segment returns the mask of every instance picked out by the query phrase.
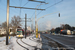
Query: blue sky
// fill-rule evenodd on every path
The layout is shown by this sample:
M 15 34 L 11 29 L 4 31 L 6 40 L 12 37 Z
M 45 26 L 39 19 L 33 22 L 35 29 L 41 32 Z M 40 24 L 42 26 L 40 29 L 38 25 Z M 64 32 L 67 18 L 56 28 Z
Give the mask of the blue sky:
M 36 0 L 39 1 L 45 1 L 46 3 L 50 3 L 48 4 L 44 4 L 40 6 L 37 7 L 43 9 L 45 9 L 46 7 L 47 9 L 46 10 L 44 11 L 36 10 L 37 15 L 37 19 L 42 16 L 48 14 L 52 13 L 55 13 L 47 16 L 45 16 L 45 17 L 40 19 L 38 22 L 38 26 L 39 30 L 44 30 L 58 27 L 61 25 L 59 24 L 68 24 L 72 26 L 75 26 L 75 21 L 74 23 L 75 19 L 74 21 L 75 17 L 75 0 L 64 0 L 61 2 L 53 6 L 52 6 L 51 5 L 52 5 L 62 0 Z M 35 20 L 34 17 L 35 19 L 35 10 L 27 9 L 21 9 L 21 13 L 20 14 L 20 9 L 16 8 L 12 8 L 10 7 L 10 10 L 9 13 L 10 11 L 9 16 L 9 22 L 11 22 L 11 20 L 14 15 L 17 16 L 21 16 L 21 18 L 24 18 L 25 16 L 25 12 L 27 14 L 27 18 L 33 18 L 34 20 L 34 24 L 35 24 Z M 10 6 L 19 6 L 24 7 L 34 8 L 39 4 L 41 4 L 37 2 L 33 2 L 26 0 L 10 0 Z M 1 16 L 0 21 L 0 25 L 1 23 L 6 21 L 6 17 L 7 7 L 7 0 L 0 0 L 0 18 Z M 31 22 L 29 22 L 28 21 L 27 26 L 31 26 Z M 60 13 L 61 15 L 62 16 L 58 17 L 58 13 Z M 22 26 L 24 27 L 24 22 L 22 22 L 23 24 Z M 49 7 L 49 8 L 48 9 L 47 7 Z M 56 13 L 53 12 L 58 12 Z M 51 6 L 50 8 L 49 6 Z M 39 13 L 41 14 L 38 14 Z

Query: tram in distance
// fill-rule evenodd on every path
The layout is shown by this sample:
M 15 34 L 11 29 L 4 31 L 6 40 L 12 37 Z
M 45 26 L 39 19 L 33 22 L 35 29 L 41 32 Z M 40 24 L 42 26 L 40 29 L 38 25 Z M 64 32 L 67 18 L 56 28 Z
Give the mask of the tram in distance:
M 20 28 L 17 28 L 16 37 L 20 37 L 23 38 L 24 34 L 24 30 Z
M 17 30 L 16 35 L 17 36 L 15 37 L 20 38 L 18 37 L 23 38 L 25 33 L 23 29 L 19 28 L 17 28 L 16 32 Z M 26 30 L 26 34 L 27 36 L 31 34 L 30 30 Z

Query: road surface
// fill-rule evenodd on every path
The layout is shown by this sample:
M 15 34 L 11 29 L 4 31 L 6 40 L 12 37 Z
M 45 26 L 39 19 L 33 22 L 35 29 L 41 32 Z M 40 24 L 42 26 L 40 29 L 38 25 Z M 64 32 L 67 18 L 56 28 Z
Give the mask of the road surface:
M 70 37 L 58 35 L 54 35 L 46 34 L 42 34 L 45 36 L 61 44 L 66 46 L 75 48 L 75 37 Z

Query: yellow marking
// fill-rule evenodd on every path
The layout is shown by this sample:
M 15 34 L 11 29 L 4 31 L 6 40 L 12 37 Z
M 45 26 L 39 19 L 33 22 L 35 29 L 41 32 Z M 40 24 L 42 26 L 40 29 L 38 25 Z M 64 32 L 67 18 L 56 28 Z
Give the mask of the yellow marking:
M 10 35 L 9 38 L 10 40 Z
M 19 36 L 20 38 L 20 35 Z
M 38 28 L 36 28 L 36 38 L 38 38 Z

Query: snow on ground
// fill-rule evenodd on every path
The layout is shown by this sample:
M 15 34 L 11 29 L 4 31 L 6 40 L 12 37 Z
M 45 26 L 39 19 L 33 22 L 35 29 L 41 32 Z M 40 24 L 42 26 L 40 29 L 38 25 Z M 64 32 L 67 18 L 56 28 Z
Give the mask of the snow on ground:
M 4 36 L 5 37 L 0 37 L 0 42 L 4 40 L 5 40 L 6 37 Z
M 25 38 L 22 38 L 22 41 L 19 38 L 18 41 L 20 44 L 29 49 L 29 50 L 34 50 L 34 47 L 31 47 L 31 46 L 37 46 L 38 48 L 41 48 L 42 44 L 38 43 L 38 42 L 36 42 L 29 39 L 29 38 L 32 38 L 34 35 L 32 36 L 32 35 L 28 37 L 26 39 Z M 26 49 L 17 44 L 17 42 L 16 42 L 17 38 L 16 37 L 13 37 L 11 41 L 12 41 L 13 44 L 13 50 L 25 50 Z M 23 43 L 24 42 L 28 44 L 31 45 L 31 46 L 29 46 Z M 24 41 L 22 42 L 22 41 Z
M 37 39 L 34 40 L 35 39 L 32 39 L 33 37 L 34 36 L 30 36 L 30 37 L 25 38 L 27 39 L 23 38 L 22 40 L 26 43 L 30 45 L 35 46 L 39 48 L 41 48 L 42 44 L 35 41 L 39 40 Z M 31 39 L 33 40 L 30 40 L 29 38 L 31 38 Z M 34 37 L 34 38 L 35 38 L 36 37 Z
M 24 48 L 23 48 L 17 44 L 16 40 L 18 39 L 15 37 L 13 37 L 12 40 L 11 40 L 13 45 L 12 46 L 13 50 L 24 50 Z
M 0 37 L 0 50 L 11 50 L 11 45 L 6 45 L 6 37 Z M 10 42 L 11 38 L 9 40 L 9 44 L 12 44 Z
M 7 50 L 7 46 L 5 45 L 5 41 L 1 41 L 0 44 L 0 50 Z
M 6 45 L 6 40 L 5 39 L 6 39 L 6 37 L 0 37 L 0 39 L 1 41 L 0 41 L 0 50 L 27 50 L 25 48 L 22 47 L 16 42 L 17 38 L 15 36 L 14 37 L 12 37 L 9 39 L 9 45 Z M 22 41 L 21 41 L 21 39 L 18 39 L 18 42 L 22 45 L 30 50 L 34 50 L 34 47 L 31 47 L 31 46 L 37 46 L 38 48 L 41 48 L 42 47 L 42 44 L 37 42 L 37 39 L 34 37 L 35 35 L 30 35 L 30 36 L 28 36 L 26 39 L 25 38 L 22 38 Z M 23 42 L 27 43 L 27 44 L 31 45 L 31 46 L 29 46 L 25 44 Z M 34 37 L 35 38 L 35 41 L 32 41 L 33 40 L 32 37 Z M 31 38 L 32 40 L 28 39 Z M 24 41 L 22 42 L 22 41 Z

